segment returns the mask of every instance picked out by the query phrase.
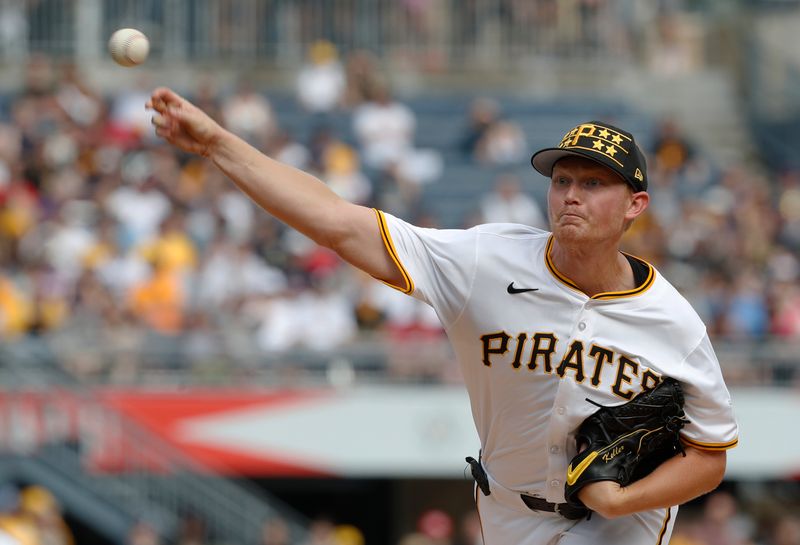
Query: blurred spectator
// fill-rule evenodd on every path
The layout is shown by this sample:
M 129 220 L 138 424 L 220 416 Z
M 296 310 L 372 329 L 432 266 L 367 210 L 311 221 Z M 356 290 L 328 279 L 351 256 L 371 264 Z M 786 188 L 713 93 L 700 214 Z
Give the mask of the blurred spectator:
M 349 146 L 341 138 L 336 135 L 331 127 L 325 124 L 315 126 L 309 139 L 310 167 L 310 172 L 322 172 L 325 170 L 324 159 L 329 149 L 335 146 Z
M 652 72 L 661 76 L 675 76 L 689 74 L 701 68 L 703 64 L 702 36 L 697 22 L 682 14 L 673 12 L 660 14 L 655 23 L 655 32 L 649 33 L 648 37 L 650 41 L 648 50 L 649 66 Z
M 152 526 L 145 522 L 138 522 L 129 531 L 126 545 L 161 545 L 161 541 L 158 534 Z
M 24 98 L 40 98 L 44 100 L 40 104 L 51 102 L 51 94 L 56 83 L 56 74 L 53 61 L 49 56 L 41 53 L 36 53 L 28 58 L 28 62 L 24 68 L 24 81 L 21 93 Z
M 20 258 L 18 245 L 23 238 L 36 224 L 43 213 L 39 203 L 39 195 L 35 188 L 26 181 L 10 179 L 5 191 L 0 193 L 0 251 L 5 251 L 11 257 Z
M 83 270 L 88 270 L 95 271 L 108 262 L 118 252 L 118 240 L 117 225 L 110 217 L 101 217 L 93 225 L 94 230 L 96 235 L 91 245 L 87 247 L 80 257 L 80 265 Z
M 177 541 L 177 545 L 208 545 L 207 537 L 206 522 L 201 516 L 195 513 L 189 513 L 182 516 L 180 522 L 180 526 Z
M 779 337 L 796 339 L 800 338 L 800 289 L 795 282 L 780 282 L 775 284 L 772 288 L 771 300 L 773 305 L 774 313 L 772 320 L 772 333 Z
M 323 156 L 323 170 L 320 176 L 334 192 L 346 200 L 358 204 L 367 204 L 372 194 L 372 187 L 370 181 L 361 171 L 357 152 L 345 143 L 338 141 L 328 146 Z
M 504 174 L 497 177 L 495 181 L 493 191 L 482 198 L 480 209 L 483 220 L 487 223 L 518 223 L 542 229 L 547 229 L 548 223 L 541 209 L 536 201 L 528 195 L 522 192 L 519 178 L 513 174 Z
M 121 300 L 134 285 L 144 282 L 150 274 L 150 268 L 141 254 L 132 245 L 128 250 L 124 250 L 119 242 L 121 237 L 118 233 L 120 226 L 109 221 L 105 221 L 99 231 L 99 238 L 92 247 L 88 248 L 82 258 L 85 268 L 95 271 L 104 284 L 112 291 L 116 299 Z
M 695 528 L 694 536 L 704 545 L 746 545 L 750 543 L 750 537 L 753 531 L 752 521 L 746 515 L 740 511 L 735 497 L 729 492 L 718 490 L 707 496 L 703 509 L 703 513 Z
M 345 344 L 352 340 L 356 333 L 356 323 L 351 303 L 345 294 L 336 289 L 335 276 L 330 274 L 323 276 L 316 276 L 310 282 L 311 289 L 303 289 L 296 285 L 283 295 L 264 302 L 259 308 L 252 307 L 254 316 L 259 321 L 256 341 L 261 349 L 267 351 L 278 351 L 300 346 L 319 351 L 328 350 Z
M 366 165 L 371 168 L 381 170 L 391 166 L 402 160 L 413 147 L 413 140 L 416 123 L 415 115 L 408 107 L 394 100 L 385 84 L 376 84 L 371 89 L 367 102 L 357 107 L 353 115 L 353 128 Z
M 129 307 L 134 316 L 149 328 L 162 334 L 171 336 L 179 334 L 183 325 L 185 294 L 183 280 L 179 272 L 170 267 L 168 263 L 157 260 L 152 263 L 152 272 L 150 277 L 144 281 L 133 286 L 128 295 L 128 301 Z
M 72 282 L 68 283 L 64 277 L 51 267 L 41 263 L 37 263 L 26 266 L 25 271 L 28 281 L 27 289 L 31 302 L 31 309 L 30 320 L 28 324 L 28 332 L 35 335 L 43 335 L 62 326 L 67 318 L 69 311 L 67 298 Z
M 345 90 L 346 82 L 344 69 L 338 59 L 338 52 L 333 44 L 325 40 L 319 40 L 311 44 L 308 51 L 308 61 L 301 69 L 298 75 L 296 85 L 296 92 L 299 103 L 307 111 L 314 114 L 331 112 L 341 104 Z
M 331 520 L 325 517 L 317 517 L 311 521 L 308 531 L 307 539 L 300 545 L 336 545 L 335 526 Z
M 526 136 L 517 123 L 509 119 L 502 119 L 500 115 L 500 107 L 495 100 L 486 97 L 482 97 L 471 101 L 466 129 L 460 140 L 459 147 L 463 154 L 479 162 L 491 165 L 506 165 L 518 163 L 529 156 L 529 151 Z
M 218 88 L 217 83 L 213 78 L 207 75 L 203 75 L 195 85 L 195 90 L 191 101 L 200 108 L 213 119 L 219 123 L 223 122 Z
M 148 140 L 155 141 L 155 133 L 152 127 L 150 118 L 151 114 L 142 107 L 149 99 L 152 83 L 144 76 L 139 76 L 133 86 L 124 88 L 113 96 L 110 120 L 114 131 L 120 134 L 122 138 L 130 138 L 134 141 Z
M 336 545 L 365 545 L 365 541 L 362 531 L 355 526 L 350 524 L 337 524 L 334 529 L 334 541 Z
M 27 33 L 28 22 L 26 14 L 26 4 L 23 2 L 2 2 L 0 5 L 0 50 L 4 60 L 23 58 L 27 53 L 27 42 L 28 38 Z
M 471 510 L 463 515 L 459 522 L 455 545 L 483 545 L 483 539 L 480 519 L 477 510 Z
M 276 219 L 266 215 L 260 215 L 257 219 L 254 236 L 252 241 L 254 252 L 263 259 L 269 265 L 280 269 L 285 273 L 290 270 L 292 257 L 288 249 L 282 242 L 282 238 L 285 227 Z
M 35 485 L 31 485 L 24 488 L 21 492 L 21 499 L 20 503 L 21 511 L 30 517 L 38 529 L 40 545 L 71 545 L 75 542 L 72 533 L 65 521 L 59 503 L 50 491 L 43 487 Z
M 284 272 L 267 264 L 263 259 L 254 252 L 252 246 L 247 243 L 236 243 L 223 236 L 219 236 L 209 249 L 195 279 L 195 305 L 199 308 L 223 310 L 233 310 L 250 297 L 277 295 L 287 287 L 287 280 Z
M 661 175 L 672 175 L 686 167 L 694 152 L 688 141 L 680 131 L 675 121 L 671 119 L 663 119 L 657 128 L 652 146 L 652 156 L 655 160 L 651 168 L 657 169 Z
M 78 70 L 77 66 L 73 64 L 67 64 L 63 66 L 55 97 L 59 106 L 73 123 L 83 128 L 93 126 L 100 118 L 105 108 L 102 97 L 97 94 L 90 86 L 86 84 Z
M 529 153 L 527 141 L 524 133 L 518 124 L 510 120 L 497 120 L 486 129 L 477 145 L 476 157 L 480 162 L 492 165 L 510 165 L 517 164 L 528 158 Z
M 197 264 L 197 251 L 191 239 L 187 236 L 184 212 L 174 209 L 169 216 L 165 218 L 159 229 L 159 234 L 154 238 L 139 245 L 137 249 L 143 259 L 149 263 L 158 263 L 165 268 L 183 275 L 194 269 Z
M 396 184 L 402 197 L 411 210 L 415 210 L 423 185 L 437 181 L 444 170 L 444 163 L 440 153 L 432 148 L 417 148 L 408 151 L 403 158 L 389 168 L 388 173 Z
M 769 320 L 766 297 L 766 289 L 762 277 L 751 270 L 743 270 L 736 279 L 729 299 L 726 320 L 729 335 L 733 338 L 746 339 L 762 339 L 769 329 Z
M 362 318 L 371 314 L 380 316 L 380 329 L 386 334 L 384 342 L 387 346 L 387 374 L 397 381 L 414 381 L 444 382 L 449 370 L 447 366 L 453 359 L 447 344 L 443 343 L 444 333 L 441 323 L 432 308 L 418 300 L 407 296 L 383 284 L 372 282 L 365 286 L 366 290 L 357 307 Z
M 0 537 L 4 541 L 14 545 L 43 545 L 41 541 L 41 534 L 33 518 L 23 510 L 19 491 L 14 485 L 4 485 L 0 491 Z
M 234 93 L 223 100 L 221 109 L 223 121 L 226 128 L 254 145 L 259 145 L 274 134 L 277 124 L 273 110 L 269 101 L 264 95 L 256 91 L 252 82 L 245 78 L 241 78 Z
M 454 525 L 452 517 L 445 512 L 439 509 L 431 509 L 422 513 L 417 521 L 417 531 L 424 536 L 430 539 L 431 544 L 436 545 L 446 545 L 450 544 L 454 533 Z
M 468 124 L 466 130 L 461 139 L 459 147 L 464 155 L 469 157 L 476 158 L 480 144 L 488 131 L 499 118 L 499 106 L 494 100 L 484 97 L 476 99 L 471 103 L 469 113 Z
M 796 251 L 800 250 L 800 172 L 787 172 L 780 177 L 779 192 L 777 200 L 777 210 L 779 214 L 780 224 L 778 235 L 780 239 L 787 247 Z
M 378 75 L 378 62 L 373 54 L 365 50 L 356 50 L 349 53 L 346 63 L 346 88 L 344 98 L 344 106 L 351 108 L 355 108 L 370 100 L 370 94 L 372 89 L 377 85 Z
M 704 543 L 695 537 L 693 537 L 694 526 L 697 522 L 689 517 L 681 511 L 675 523 L 669 545 L 704 545 Z
M 151 162 L 146 154 L 137 154 L 130 157 L 128 161 L 128 178 L 108 195 L 105 205 L 108 213 L 121 224 L 122 230 L 121 234 L 124 248 L 135 246 L 156 236 L 160 225 L 172 211 L 172 205 L 169 199 L 159 187 L 156 179 L 151 174 Z
M 14 280 L 10 276 L 0 272 L 0 338 L 5 339 L 10 339 L 20 335 L 27 331 L 32 315 L 31 301 L 25 297 L 25 295 L 15 284 Z
M 50 266 L 69 280 L 74 281 L 80 273 L 82 262 L 82 258 L 95 243 L 95 234 L 90 223 L 78 201 L 74 201 L 61 208 L 58 214 L 52 221 L 40 227 L 44 238 L 44 256 Z
M 220 190 L 215 199 L 214 203 L 219 214 L 223 219 L 226 230 L 225 234 L 235 241 L 243 243 L 251 238 L 257 209 L 255 204 L 242 193 L 231 188 L 227 181 L 218 177 L 213 177 L 214 182 L 222 184 Z
M 773 528 L 768 537 L 768 541 L 766 545 L 800 545 L 800 517 L 796 514 L 787 514 L 779 518 L 774 524 Z
M 310 154 L 306 147 L 292 137 L 291 133 L 284 129 L 277 131 L 267 147 L 268 155 L 276 160 L 302 170 L 308 169 L 310 161 Z
M 261 535 L 261 540 L 259 545 L 292 545 L 290 530 L 288 525 L 283 518 L 276 516 L 264 521 L 262 526 Z

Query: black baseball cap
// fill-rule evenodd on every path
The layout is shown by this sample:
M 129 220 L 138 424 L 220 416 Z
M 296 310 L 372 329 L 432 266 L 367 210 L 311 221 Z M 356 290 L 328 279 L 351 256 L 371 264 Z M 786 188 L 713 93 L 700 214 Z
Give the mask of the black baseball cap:
M 648 186 L 645 156 L 635 142 L 632 134 L 609 124 L 597 121 L 590 121 L 576 126 L 563 137 L 558 147 L 539 150 L 531 158 L 532 167 L 544 176 L 551 177 L 553 168 L 557 161 L 568 156 L 579 156 L 595 161 L 615 171 L 637 191 L 647 191 Z

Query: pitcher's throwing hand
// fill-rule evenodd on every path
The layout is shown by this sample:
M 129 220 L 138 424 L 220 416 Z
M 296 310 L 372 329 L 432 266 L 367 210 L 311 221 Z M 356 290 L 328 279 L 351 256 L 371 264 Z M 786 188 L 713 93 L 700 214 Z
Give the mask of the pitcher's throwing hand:
M 158 136 L 187 152 L 208 157 L 213 146 L 219 138 L 222 132 L 222 128 L 204 112 L 170 89 L 161 87 L 153 91 L 151 98 L 146 104 L 146 108 L 156 111 L 151 120 Z

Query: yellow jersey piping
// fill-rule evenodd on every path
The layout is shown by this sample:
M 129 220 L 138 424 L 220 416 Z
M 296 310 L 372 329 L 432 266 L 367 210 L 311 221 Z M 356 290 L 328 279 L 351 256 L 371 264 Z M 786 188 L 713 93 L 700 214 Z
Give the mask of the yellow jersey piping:
M 722 443 L 710 443 L 697 441 L 681 436 L 681 441 L 691 446 L 699 449 L 712 451 L 717 450 L 727 450 L 736 447 L 738 444 L 738 437 L 728 442 Z
M 406 286 L 397 286 L 382 279 L 378 279 L 385 284 L 404 293 L 409 294 L 413 293 L 414 289 L 414 284 L 412 279 L 400 260 L 396 250 L 385 218 L 381 210 L 373 209 L 375 211 L 381 235 L 384 245 L 393 261 L 403 277 Z
M 667 508 L 667 512 L 664 519 L 658 538 L 656 545 L 662 545 L 662 541 L 666 532 L 669 522 L 671 519 L 671 508 Z
M 649 263 L 634 256 L 630 256 L 648 265 L 648 276 L 642 284 L 631 290 L 598 293 L 591 297 L 591 299 L 603 300 L 623 298 L 636 296 L 648 290 L 653 285 L 655 278 L 655 270 Z M 552 234 L 548 240 L 545 251 L 545 262 L 548 269 L 554 277 L 571 288 L 587 295 L 571 280 L 558 271 L 550 258 L 550 254 L 554 240 Z

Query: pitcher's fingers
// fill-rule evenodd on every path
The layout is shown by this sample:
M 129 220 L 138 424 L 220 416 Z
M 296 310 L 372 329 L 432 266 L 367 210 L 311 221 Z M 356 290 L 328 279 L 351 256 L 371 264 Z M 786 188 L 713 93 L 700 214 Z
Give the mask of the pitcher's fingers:
M 157 98 L 152 98 L 146 103 L 146 108 L 154 110 L 160 113 L 166 113 L 167 105 L 165 101 L 161 99 Z
M 154 114 L 151 119 L 151 123 L 155 126 L 159 128 L 165 128 L 169 126 L 169 120 L 164 116 L 160 114 Z
M 181 104 L 170 104 L 167 108 L 165 112 L 169 117 L 179 122 L 183 122 L 191 119 L 192 111 L 191 113 L 190 109 Z
M 181 104 L 184 100 L 182 97 L 170 89 L 165 87 L 159 87 L 153 91 L 152 96 L 154 104 L 159 100 L 160 100 L 167 104 Z

